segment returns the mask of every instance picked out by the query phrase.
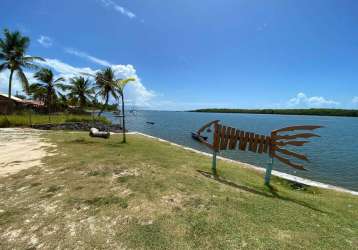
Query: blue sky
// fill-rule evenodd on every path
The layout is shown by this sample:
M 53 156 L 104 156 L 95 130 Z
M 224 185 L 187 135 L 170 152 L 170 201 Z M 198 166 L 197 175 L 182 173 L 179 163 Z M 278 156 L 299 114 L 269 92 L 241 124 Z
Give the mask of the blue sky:
M 319 107 L 358 108 L 358 1 L 309 0 L 195 0 L 70 0 L 53 1 L 43 0 L 18 0 L 14 1 L 2 1 L 0 12 L 0 28 L 18 29 L 31 38 L 30 54 L 50 59 L 43 66 L 51 67 L 60 75 L 68 77 L 76 73 L 92 72 L 110 64 L 117 69 L 120 76 L 136 76 L 140 79 L 128 89 L 128 100 L 134 105 L 154 109 L 177 110 L 211 107 L 250 108 L 278 108 Z M 7 88 L 6 72 L 2 72 L 0 78 L 0 91 L 5 92 Z

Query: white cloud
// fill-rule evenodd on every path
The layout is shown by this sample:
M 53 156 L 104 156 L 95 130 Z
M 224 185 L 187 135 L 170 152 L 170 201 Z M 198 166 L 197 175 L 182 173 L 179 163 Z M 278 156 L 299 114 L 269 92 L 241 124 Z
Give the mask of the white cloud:
M 141 82 L 141 80 L 136 73 L 136 71 L 133 65 L 112 65 L 112 70 L 113 68 L 116 73 L 116 77 L 119 78 L 126 78 L 133 77 L 137 80 L 136 81 L 129 83 L 126 87 L 125 93 L 127 101 L 135 105 L 144 106 L 151 106 L 150 101 L 156 96 L 155 92 L 147 89 Z
M 116 78 L 125 78 L 132 77 L 136 78 L 136 81 L 132 82 L 126 86 L 125 92 L 125 96 L 126 102 L 134 105 L 143 106 L 150 106 L 150 102 L 155 96 L 155 92 L 147 89 L 142 83 L 140 78 L 139 78 L 133 65 L 113 65 L 109 65 L 116 73 Z M 56 59 L 49 59 L 47 57 L 45 62 L 40 62 L 41 66 L 52 68 L 58 75 L 67 79 L 71 77 L 77 76 L 85 73 L 86 74 L 94 75 L 100 69 L 94 69 L 87 67 L 82 68 L 73 66 Z
M 340 103 L 333 100 L 325 99 L 324 97 L 318 96 L 314 96 L 310 97 L 308 96 L 304 93 L 300 92 L 294 97 L 289 100 L 287 104 L 288 107 L 305 108 L 322 108 L 327 107 L 325 108 L 332 107 L 337 107 Z
M 358 103 L 358 96 L 354 96 L 356 97 L 353 97 L 352 102 L 353 104 L 357 105 Z
M 37 40 L 41 45 L 47 48 L 51 47 L 53 44 L 53 42 L 51 38 L 47 36 L 41 35 Z
M 106 7 L 110 7 L 114 9 L 116 11 L 132 19 L 133 18 L 137 17 L 136 16 L 134 13 L 123 7 L 115 3 L 114 1 L 110 0 L 98 0 Z
M 100 65 L 103 66 L 109 66 L 111 65 L 108 61 L 97 58 L 86 53 L 81 51 L 76 50 L 72 48 L 65 48 L 65 52 L 69 54 L 70 54 L 83 58 Z
M 126 86 L 126 100 L 131 103 L 142 106 L 150 106 L 150 100 L 155 96 L 154 92 L 149 90 L 142 84 L 140 79 L 136 73 L 136 71 L 133 65 L 114 65 L 107 61 L 90 55 L 88 53 L 69 48 L 65 49 L 65 51 L 70 54 L 83 58 L 98 64 L 102 66 L 108 67 L 112 67 L 116 74 L 116 78 L 126 78 L 133 77 L 137 79 L 136 81 L 132 82 Z M 51 65 L 56 65 L 56 67 L 61 69 L 62 71 L 71 72 L 78 70 L 78 69 L 66 64 L 65 65 L 57 60 L 55 61 L 51 61 Z M 81 68 L 79 74 L 82 72 L 89 74 L 94 74 L 99 70 L 93 70 L 89 68 Z

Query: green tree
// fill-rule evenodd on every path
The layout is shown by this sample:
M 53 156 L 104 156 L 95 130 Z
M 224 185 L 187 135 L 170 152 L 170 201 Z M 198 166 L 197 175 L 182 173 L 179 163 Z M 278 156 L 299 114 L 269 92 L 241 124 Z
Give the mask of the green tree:
M 23 69 L 36 69 L 39 67 L 33 62 L 38 61 L 45 61 L 40 57 L 30 56 L 26 55 L 27 50 L 29 46 L 30 40 L 27 36 L 23 36 L 19 31 L 11 32 L 7 29 L 3 30 L 4 38 L 0 38 L 0 61 L 4 61 L 0 65 L 0 71 L 8 69 L 10 72 L 8 92 L 9 103 L 11 100 L 11 96 L 13 75 L 15 72 L 22 85 L 24 90 L 28 93 L 29 89 L 29 83 Z
M 36 84 L 31 84 L 29 87 L 29 94 L 30 94 L 32 99 L 45 103 L 46 101 L 46 97 L 47 89 L 43 87 Z
M 49 115 L 51 112 L 51 107 L 53 104 L 53 100 L 57 100 L 57 93 L 59 89 L 64 89 L 65 87 L 63 83 L 64 83 L 64 78 L 60 77 L 56 79 L 54 77 L 52 70 L 45 68 L 43 68 L 34 74 L 34 77 L 40 82 L 32 84 L 31 87 L 33 89 L 39 93 L 45 93 L 45 101 L 48 111 Z
M 134 78 L 128 78 L 126 79 L 122 79 L 116 80 L 116 85 L 119 95 L 120 93 L 122 108 L 122 122 L 123 126 L 122 130 L 123 136 L 123 141 L 125 144 L 126 140 L 126 134 L 125 119 L 125 115 L 124 98 L 124 88 L 129 82 L 137 80 Z
M 118 91 L 116 82 L 115 77 L 115 73 L 112 69 L 111 67 L 108 67 L 97 73 L 95 77 L 96 83 L 96 88 L 98 91 L 97 95 L 98 95 L 105 101 L 104 105 L 100 111 L 98 115 L 99 117 L 103 112 L 106 108 L 107 108 L 110 96 L 111 96 L 117 100 L 118 100 Z
M 69 91 L 68 98 L 69 96 L 69 100 L 75 102 L 73 103 L 79 104 L 81 110 L 83 110 L 85 106 L 93 100 L 93 96 L 95 91 L 93 85 L 92 87 L 91 81 L 87 78 L 86 80 L 84 77 L 80 76 L 81 77 L 75 77 L 70 79 L 69 85 L 66 85 L 65 90 Z

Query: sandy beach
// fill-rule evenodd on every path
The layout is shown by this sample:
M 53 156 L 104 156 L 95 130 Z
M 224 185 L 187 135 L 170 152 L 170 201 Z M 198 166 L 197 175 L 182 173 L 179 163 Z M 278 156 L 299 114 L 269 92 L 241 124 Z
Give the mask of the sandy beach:
M 2 128 L 0 131 L 0 177 L 7 176 L 18 172 L 24 169 L 36 166 L 42 166 L 41 159 L 49 154 L 46 150 L 47 147 L 55 147 L 54 145 L 47 142 L 40 138 L 41 131 L 25 128 Z

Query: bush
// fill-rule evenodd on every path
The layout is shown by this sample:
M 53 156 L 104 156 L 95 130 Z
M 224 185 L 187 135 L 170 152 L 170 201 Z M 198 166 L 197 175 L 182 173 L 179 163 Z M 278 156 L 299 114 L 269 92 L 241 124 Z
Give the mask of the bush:
M 97 121 L 110 126 L 111 122 L 104 117 L 100 117 L 88 115 L 74 115 L 58 114 L 49 116 L 40 114 L 32 114 L 31 116 L 27 113 L 22 114 L 17 114 L 5 116 L 0 114 L 0 127 L 4 128 L 5 127 L 22 127 L 20 126 L 28 127 L 33 124 L 39 125 L 51 123 L 52 124 L 59 124 L 69 122 L 88 122 Z
M 9 127 L 10 126 L 10 122 L 8 120 L 5 116 L 1 117 L 0 118 L 0 128 Z

